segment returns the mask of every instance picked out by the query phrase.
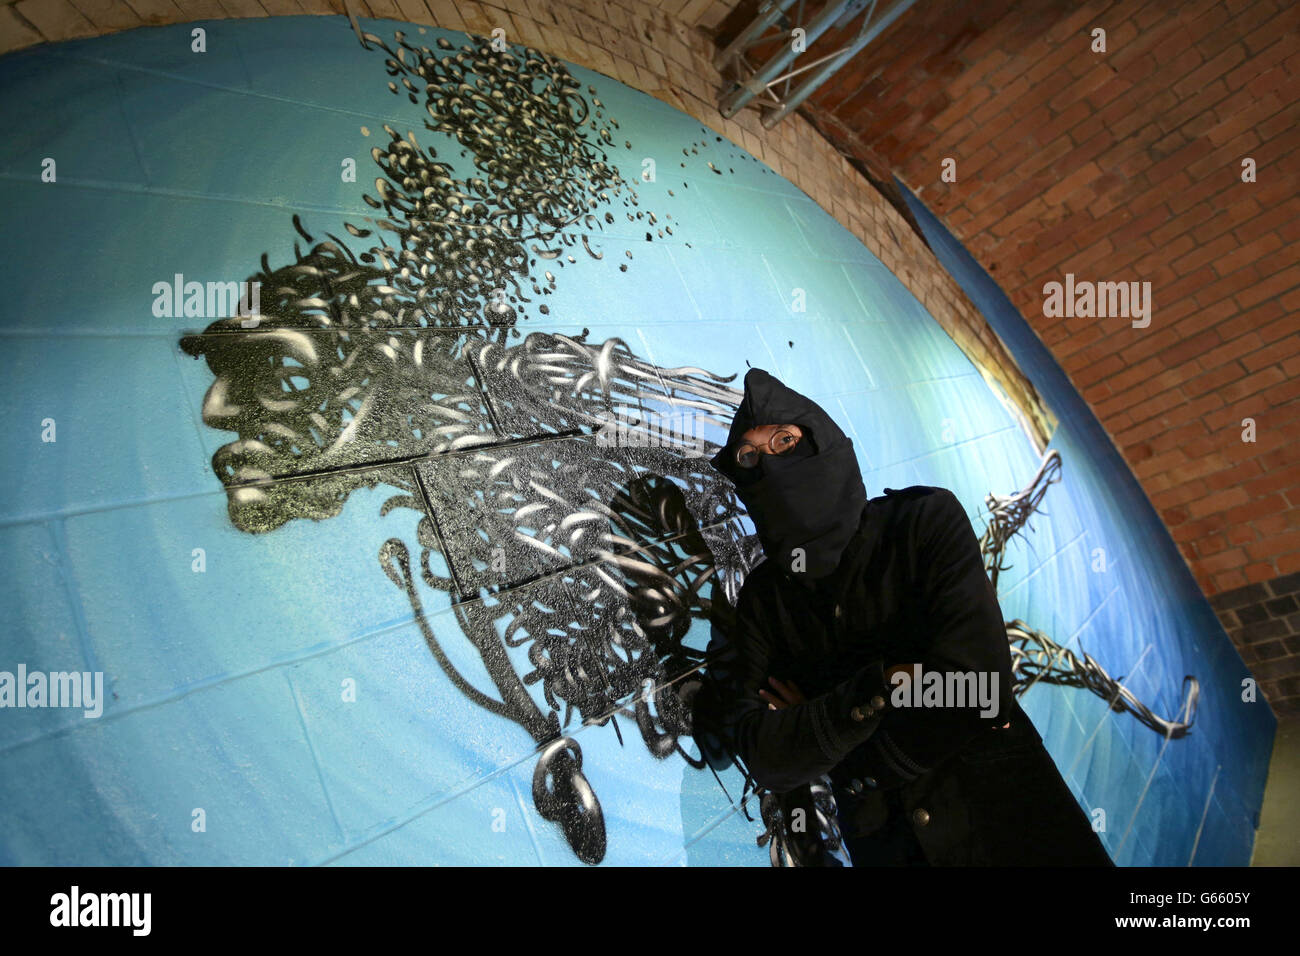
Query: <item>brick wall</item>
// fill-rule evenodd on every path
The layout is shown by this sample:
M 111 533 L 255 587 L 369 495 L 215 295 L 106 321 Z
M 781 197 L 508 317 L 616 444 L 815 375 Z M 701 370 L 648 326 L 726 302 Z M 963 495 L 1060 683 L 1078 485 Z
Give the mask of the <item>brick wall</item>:
M 982 0 L 979 4 L 921 3 L 848 71 L 818 91 L 812 108 L 830 137 L 870 168 L 892 171 L 927 203 L 1000 284 L 1093 408 L 1164 519 L 1202 588 L 1242 616 L 1227 628 L 1275 691 L 1294 697 L 1300 666 L 1293 617 L 1281 610 L 1300 567 L 1300 265 L 1294 246 L 1300 237 L 1300 42 L 1300 6 L 1280 0 L 1067 3 L 1056 0 Z M 1134 328 L 1127 318 L 1045 317 L 1043 286 L 1068 274 L 1092 281 L 1150 281 L 1154 305 L 1149 328 Z M 957 182 L 941 182 L 941 161 L 949 156 L 957 161 Z M 1241 159 L 1257 162 L 1257 183 L 1241 182 Z M 1106 29 L 1107 53 L 1090 51 L 1094 27 Z M 1255 442 L 1243 441 L 1243 419 L 1255 421 Z
M 1295 657 L 1300 654 L 1300 572 L 1220 593 L 1210 600 L 1218 616 L 1260 684 L 1261 692 L 1279 714 L 1300 715 L 1300 676 L 1294 666 Z

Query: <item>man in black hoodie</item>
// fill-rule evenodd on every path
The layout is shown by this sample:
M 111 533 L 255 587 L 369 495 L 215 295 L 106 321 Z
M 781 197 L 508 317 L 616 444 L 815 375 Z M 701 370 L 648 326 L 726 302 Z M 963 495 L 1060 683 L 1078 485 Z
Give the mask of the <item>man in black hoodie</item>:
M 844 838 L 855 865 L 1114 865 L 1012 692 L 1011 660 L 1004 620 L 968 518 L 956 497 L 947 489 L 916 485 L 868 500 L 851 441 L 819 406 L 760 369 L 752 369 L 726 444 L 710 463 L 732 481 L 758 532 L 767 559 L 747 575 L 735 614 L 738 698 L 726 708 L 729 734 L 754 781 L 780 795 L 828 774 L 834 786 Z M 942 675 L 941 694 L 919 693 L 936 684 L 932 672 Z

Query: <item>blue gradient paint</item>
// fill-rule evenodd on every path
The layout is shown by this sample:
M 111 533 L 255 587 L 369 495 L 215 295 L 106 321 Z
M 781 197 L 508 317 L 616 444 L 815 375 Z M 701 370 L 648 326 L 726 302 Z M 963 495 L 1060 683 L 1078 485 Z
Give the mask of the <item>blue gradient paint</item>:
M 178 335 L 206 321 L 153 316 L 151 286 L 178 273 L 203 281 L 247 278 L 264 252 L 274 265 L 293 260 L 295 212 L 319 236 L 374 213 L 360 200 L 375 175 L 368 155 L 387 122 L 455 162 L 456 143 L 423 130 L 423 110 L 388 92 L 381 56 L 362 48 L 343 17 L 206 21 L 208 54 L 189 52 L 191 23 L 27 50 L 0 59 L 0 97 L 13 134 L 0 145 L 1 248 L 11 279 L 0 315 L 0 415 L 9 425 L 0 440 L 9 490 L 0 509 L 0 669 L 103 670 L 109 700 L 99 721 L 61 710 L 0 711 L 0 862 L 26 864 L 580 864 L 557 827 L 538 816 L 530 792 L 536 745 L 519 726 L 486 713 L 458 693 L 430 655 L 407 601 L 375 559 L 387 538 L 415 539 L 415 515 L 379 510 L 391 488 L 353 491 L 340 515 L 252 535 L 235 530 L 209 459 L 233 435 L 206 427 L 199 414 L 212 374 L 176 348 Z M 985 493 L 1019 490 L 1040 466 L 1027 439 L 967 359 L 895 276 L 800 190 L 684 114 L 595 72 L 570 65 L 620 123 L 612 153 L 632 181 L 644 155 L 657 158 L 657 183 L 636 183 L 643 207 L 672 214 L 673 234 L 646 244 L 643 228 L 621 221 L 589 237 L 604 259 L 575 254 L 531 329 L 620 337 L 645 360 L 739 376 L 752 363 L 821 402 L 855 440 L 869 494 L 917 483 L 951 487 L 977 522 Z M 1124 467 L 1072 392 L 1053 389 L 1040 360 L 1003 327 L 1018 317 L 972 292 L 1059 416 L 1064 471 L 1025 538 L 1012 541 L 999 593 L 1004 611 L 1095 657 L 1165 717 L 1175 715 L 1184 672 L 1202 680 L 1202 704 L 1192 736 L 1169 743 L 1085 692 L 1036 686 L 1023 701 L 1084 806 L 1108 808 L 1107 845 L 1121 863 L 1180 862 L 1239 863 L 1248 860 L 1274 721 L 1266 706 L 1233 703 L 1243 667 Z M 565 728 L 582 745 L 583 769 L 600 799 L 609 836 L 605 864 L 769 865 L 754 800 L 741 812 L 742 777 L 652 757 L 625 725 L 623 745 L 609 725 Z M 362 21 L 376 35 L 402 29 L 421 44 L 464 35 L 384 21 Z M 426 590 L 421 597 L 433 628 L 450 632 L 449 597 Z M 484 686 L 483 666 L 461 641 L 446 648 L 468 677 Z M 1091 573 L 1089 552 L 1105 546 L 1111 571 Z M 58 184 L 40 182 L 40 160 L 58 161 Z M 358 183 L 340 182 L 340 160 L 355 157 Z M 697 620 L 689 642 L 703 647 L 709 629 Z M 56 422 L 57 442 L 39 440 L 46 419 Z M 793 289 L 805 291 L 807 311 L 792 312 Z M 343 680 L 359 688 L 355 703 L 342 701 Z M 703 138 L 710 146 L 687 158 L 682 148 Z M 199 547 L 207 570 L 191 570 Z

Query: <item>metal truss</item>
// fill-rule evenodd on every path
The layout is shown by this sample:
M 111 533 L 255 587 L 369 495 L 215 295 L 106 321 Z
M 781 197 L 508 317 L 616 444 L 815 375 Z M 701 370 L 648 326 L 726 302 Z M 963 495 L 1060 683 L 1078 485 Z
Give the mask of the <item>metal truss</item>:
M 799 0 L 793 23 L 785 14 L 796 0 L 762 0 L 755 18 L 732 42 L 715 56 L 714 66 L 735 85 L 723 95 L 718 109 L 728 119 L 750 104 L 761 110 L 763 127 L 770 130 L 796 108 L 842 66 L 874 40 L 917 1 L 913 0 L 833 0 L 811 20 L 805 22 L 805 0 Z M 861 15 L 862 19 L 855 37 L 837 50 L 814 54 L 810 49 L 829 29 L 842 30 Z M 771 49 L 774 42 L 779 44 L 762 65 L 755 67 L 759 46 Z M 799 57 L 816 57 L 797 67 L 792 66 Z M 794 78 L 807 73 L 798 86 L 791 90 Z M 779 95 L 774 89 L 783 86 Z

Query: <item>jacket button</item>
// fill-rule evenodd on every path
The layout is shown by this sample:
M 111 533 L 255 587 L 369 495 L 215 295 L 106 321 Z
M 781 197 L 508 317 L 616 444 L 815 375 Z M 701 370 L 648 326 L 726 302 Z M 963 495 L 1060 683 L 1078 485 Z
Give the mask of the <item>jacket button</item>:
M 885 701 L 881 696 L 877 695 L 871 699 L 870 704 L 873 709 L 880 710 L 885 707 Z
M 855 777 L 854 779 L 850 781 L 848 788 L 850 792 L 856 795 L 861 793 L 863 790 L 863 782 Z
M 864 781 L 867 787 L 874 788 L 877 786 L 877 782 L 874 778 L 867 776 Z
M 859 722 L 863 721 L 865 717 L 860 707 L 854 706 L 851 711 L 850 714 L 853 720 Z
M 930 814 L 924 808 L 919 808 L 914 811 L 913 816 L 914 822 L 919 826 L 926 826 L 930 820 Z

